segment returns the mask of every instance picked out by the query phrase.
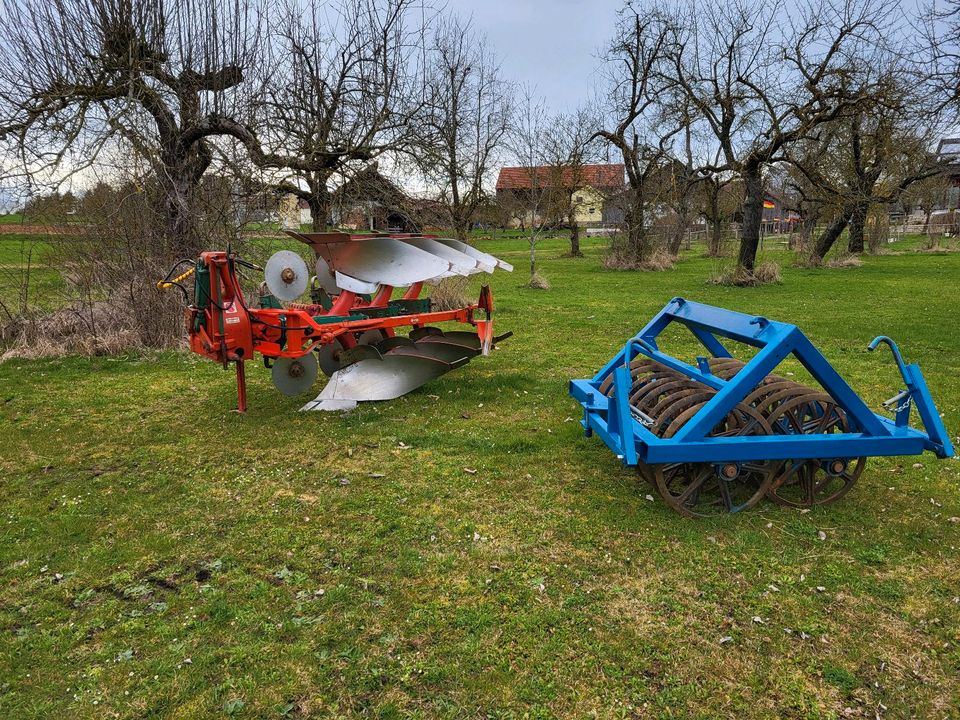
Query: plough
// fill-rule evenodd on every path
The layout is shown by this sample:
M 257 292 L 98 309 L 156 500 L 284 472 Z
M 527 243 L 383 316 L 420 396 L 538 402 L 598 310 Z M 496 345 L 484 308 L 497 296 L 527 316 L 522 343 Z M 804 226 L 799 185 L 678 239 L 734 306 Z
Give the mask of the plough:
M 308 391 L 322 370 L 330 379 L 317 398 L 300 408 L 304 410 L 349 410 L 359 402 L 394 399 L 490 350 L 509 334 L 493 337 L 493 298 L 489 286 L 482 286 L 478 302 L 449 310 L 433 311 L 430 300 L 419 296 L 425 283 L 435 284 L 446 278 L 502 269 L 512 271 L 511 265 L 457 240 L 417 235 L 405 235 L 287 232 L 313 249 L 316 257 L 313 277 L 300 255 L 285 249 L 274 254 L 262 269 L 265 277 L 256 308 L 247 305 L 237 275 L 237 269 L 262 270 L 229 251 L 203 252 L 198 260 L 180 261 L 157 286 L 161 288 L 179 287 L 187 297 L 186 325 L 191 351 L 223 364 L 236 366 L 238 411 L 246 411 L 245 363 L 260 353 L 279 391 L 291 397 Z M 434 323 L 455 322 L 472 326 L 472 331 L 442 331 Z M 193 275 L 192 296 L 182 282 Z M 310 303 L 298 301 L 310 285 Z M 396 334 L 401 328 L 411 328 L 406 336 Z M 404 291 L 394 300 L 395 289 Z M 175 276 L 186 264 L 191 267 Z
M 673 509 L 687 516 L 707 516 L 745 510 L 766 497 L 782 505 L 807 508 L 836 501 L 851 489 L 863 472 L 867 456 L 902 456 L 931 451 L 939 458 L 953 457 L 954 449 L 918 366 L 905 363 L 895 342 L 883 335 L 872 340 L 868 350 L 887 344 L 907 387 L 882 404 L 894 417 L 873 413 L 797 326 L 690 301 L 675 297 L 591 379 L 571 380 L 569 393 L 584 407 L 582 425 L 587 436 L 596 433 L 626 466 L 635 466 Z M 666 328 L 675 323 L 687 328 L 711 356 L 697 356 L 695 366 L 663 352 L 656 341 Z M 782 361 L 792 354 L 822 388 L 814 388 L 772 373 Z M 747 362 L 735 359 L 720 338 L 758 348 Z M 910 410 L 915 405 L 925 431 L 909 426 Z

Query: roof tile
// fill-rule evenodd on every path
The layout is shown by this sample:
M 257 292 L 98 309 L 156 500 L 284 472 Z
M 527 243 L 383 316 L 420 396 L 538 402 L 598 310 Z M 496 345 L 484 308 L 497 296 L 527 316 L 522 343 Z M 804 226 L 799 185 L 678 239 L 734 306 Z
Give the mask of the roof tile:
M 578 186 L 589 186 L 600 189 L 622 188 L 624 184 L 624 164 L 590 164 L 579 167 L 579 172 L 575 173 L 574 168 L 566 167 L 562 169 L 561 182 L 563 187 L 573 188 L 575 183 Z M 547 186 L 548 178 L 554 178 L 557 168 L 550 166 L 531 167 L 507 167 L 501 168 L 496 185 L 496 190 L 527 189 L 533 187 L 535 182 L 542 187 Z

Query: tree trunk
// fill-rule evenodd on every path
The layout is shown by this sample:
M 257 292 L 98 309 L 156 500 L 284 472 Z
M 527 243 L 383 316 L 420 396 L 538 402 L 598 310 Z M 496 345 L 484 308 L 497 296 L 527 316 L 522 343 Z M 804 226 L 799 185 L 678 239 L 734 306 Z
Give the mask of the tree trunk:
M 568 215 L 568 220 L 571 229 L 570 236 L 570 257 L 583 257 L 583 254 L 580 248 L 580 242 L 579 227 L 575 216 L 575 212 L 571 209 Z
M 311 227 L 314 232 L 320 232 L 326 229 L 330 218 L 331 204 L 331 200 L 330 195 L 324 183 L 317 183 L 311 187 L 311 191 L 308 203 L 311 214 Z
M 580 245 L 579 228 L 575 223 L 571 228 L 570 243 L 570 253 L 571 257 L 583 257 L 583 253 L 581 250 Z
M 531 231 L 529 238 L 530 262 L 530 279 L 532 281 L 536 274 L 536 256 L 535 252 L 536 244 L 536 239 L 535 232 Z
M 862 254 L 864 251 L 864 236 L 865 224 L 869 206 L 866 202 L 861 202 L 856 204 L 850 216 L 849 225 L 849 230 L 848 251 L 852 254 Z
M 195 231 L 193 213 L 196 185 L 188 176 L 187 171 L 182 170 L 171 170 L 167 176 L 171 179 L 163 185 L 163 200 L 166 223 L 165 254 L 171 257 L 191 257 L 199 252 Z
M 722 233 L 723 219 L 721 215 L 720 204 L 720 200 L 721 186 L 715 181 L 711 180 L 709 184 L 708 206 L 707 210 L 704 214 L 709 225 L 710 231 L 707 242 L 708 243 L 707 254 L 708 257 L 720 257 L 722 244 Z
M 804 215 L 801 221 L 799 232 L 799 246 L 795 249 L 803 251 L 810 246 L 812 235 L 820 216 L 819 210 L 808 210 Z
M 157 207 L 163 214 L 165 224 L 164 253 L 171 259 L 177 257 L 194 257 L 202 250 L 196 213 L 197 190 L 204 173 L 211 163 L 212 155 L 208 146 L 201 141 L 184 150 L 179 147 L 178 142 L 162 148 L 159 159 L 163 167 L 158 176 L 162 196 L 157 199 Z
M 651 248 L 645 226 L 645 209 L 642 198 L 636 198 L 632 199 L 625 218 L 627 227 L 628 253 L 630 262 L 641 263 L 649 259 Z
M 710 221 L 710 236 L 708 242 L 708 257 L 719 257 L 721 253 L 722 239 L 722 222 L 718 217 Z
M 763 206 L 763 187 L 761 171 L 760 167 L 748 166 L 743 170 L 742 179 L 744 184 L 743 219 L 738 260 L 738 267 L 752 273 L 755 266 L 760 237 Z
M 883 243 L 889 235 L 889 208 L 885 208 L 885 212 L 880 216 L 876 217 L 875 221 L 870 225 L 870 229 L 867 233 L 867 250 L 870 254 L 874 255 L 878 253 Z
M 689 226 L 689 201 L 687 193 L 684 193 L 680 199 L 677 208 L 677 222 L 668 247 L 670 254 L 675 257 L 678 256 Z
M 719 257 L 721 253 L 722 243 L 722 231 L 723 219 L 721 215 L 720 204 L 720 193 L 721 189 L 719 185 L 711 182 L 709 200 L 709 214 L 707 218 L 710 228 L 710 235 L 708 241 L 708 250 L 707 255 L 710 257 Z
M 469 223 L 461 218 L 454 218 L 453 222 L 455 238 L 462 242 L 467 242 L 469 229 Z
M 852 213 L 845 207 L 840 214 L 828 225 L 818 239 L 814 248 L 813 254 L 821 263 L 825 257 L 848 224 Z

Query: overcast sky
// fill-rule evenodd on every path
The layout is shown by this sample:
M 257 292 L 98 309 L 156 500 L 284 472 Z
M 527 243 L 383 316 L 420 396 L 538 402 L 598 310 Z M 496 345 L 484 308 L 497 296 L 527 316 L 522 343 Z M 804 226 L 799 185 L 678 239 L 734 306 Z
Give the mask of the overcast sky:
M 505 78 L 535 85 L 553 110 L 571 110 L 592 95 L 591 85 L 595 82 L 596 56 L 598 50 L 610 39 L 617 10 L 624 5 L 622 0 L 473 0 L 448 0 L 447 8 L 466 18 L 472 17 L 475 27 L 486 34 L 500 60 Z

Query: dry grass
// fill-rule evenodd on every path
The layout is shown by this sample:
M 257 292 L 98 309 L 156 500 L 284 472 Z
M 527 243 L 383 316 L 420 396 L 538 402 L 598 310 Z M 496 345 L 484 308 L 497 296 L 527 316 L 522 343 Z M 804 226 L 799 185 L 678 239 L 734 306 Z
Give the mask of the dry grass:
M 537 272 L 532 275 L 527 286 L 532 289 L 545 290 L 549 290 L 551 286 L 548 280 L 544 276 Z
M 791 266 L 792 267 L 800 269 L 817 269 L 823 267 L 823 260 L 813 253 L 797 255 Z
M 145 319 L 136 307 L 126 302 L 103 300 L 86 306 L 74 305 L 45 314 L 18 318 L 0 329 L 0 340 L 6 348 L 0 359 L 21 358 L 48 358 L 75 355 L 88 356 L 114 354 L 151 347 L 179 348 L 184 345 L 180 323 L 171 321 L 169 314 L 160 314 L 145 338 Z
M 708 283 L 716 285 L 743 287 L 755 287 L 772 284 L 778 284 L 782 282 L 781 268 L 775 261 L 765 261 L 755 266 L 752 272 L 738 266 L 732 269 L 728 269 L 714 274 L 708 279 Z
M 614 248 L 604 257 L 602 264 L 605 269 L 612 270 L 626 270 L 659 272 L 673 269 L 678 259 L 662 248 L 656 248 L 648 259 L 640 260 L 618 248 Z
M 917 249 L 919 253 L 934 254 L 946 254 L 960 251 L 960 247 L 955 244 L 955 240 L 950 238 L 934 239 L 931 243 Z
M 829 269 L 836 269 L 857 268 L 862 267 L 864 263 L 860 257 L 856 255 L 848 255 L 830 260 L 824 266 Z
M 468 303 L 466 292 L 469 280 L 464 277 L 454 277 L 442 281 L 430 291 L 430 297 L 432 309 L 437 311 L 452 310 L 462 307 Z

